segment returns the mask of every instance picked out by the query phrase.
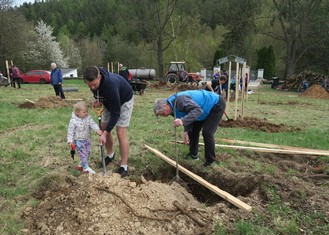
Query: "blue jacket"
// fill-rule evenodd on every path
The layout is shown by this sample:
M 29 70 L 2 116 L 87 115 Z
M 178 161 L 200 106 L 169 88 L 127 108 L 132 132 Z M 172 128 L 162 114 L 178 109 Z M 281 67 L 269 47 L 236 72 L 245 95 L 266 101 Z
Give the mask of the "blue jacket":
M 206 119 L 210 112 L 213 107 L 218 103 L 219 99 L 219 95 L 205 90 L 190 90 L 186 91 L 180 92 L 168 98 L 167 100 L 170 105 L 172 109 L 176 111 L 176 118 L 182 119 L 184 126 L 188 125 L 194 121 L 202 121 Z M 176 110 L 175 107 L 175 99 L 176 101 Z
M 55 68 L 57 69 L 51 71 L 51 85 L 57 85 L 63 81 L 62 74 L 61 70 L 59 68 Z
M 113 129 L 120 117 L 121 107 L 124 103 L 130 101 L 133 96 L 133 91 L 129 83 L 122 77 L 120 75 L 108 72 L 107 70 L 101 67 L 99 68 L 101 76 L 102 76 L 100 84 L 98 90 L 92 90 L 94 95 L 95 99 L 99 99 L 103 104 L 106 109 L 111 112 L 110 119 L 105 129 L 109 132 Z

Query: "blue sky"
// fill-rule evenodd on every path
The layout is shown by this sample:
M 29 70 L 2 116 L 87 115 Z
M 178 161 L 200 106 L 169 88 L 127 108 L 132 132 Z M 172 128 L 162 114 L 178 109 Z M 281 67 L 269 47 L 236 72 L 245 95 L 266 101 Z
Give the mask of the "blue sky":
M 14 5 L 20 5 L 25 2 L 29 2 L 33 3 L 35 1 L 33 0 L 14 0 Z

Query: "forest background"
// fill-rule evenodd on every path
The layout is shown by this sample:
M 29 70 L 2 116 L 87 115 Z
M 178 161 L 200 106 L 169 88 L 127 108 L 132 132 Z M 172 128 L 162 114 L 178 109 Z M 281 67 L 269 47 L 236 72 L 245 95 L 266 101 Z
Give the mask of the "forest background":
M 0 69 L 4 70 L 5 60 L 13 61 L 23 71 L 34 69 L 49 69 L 50 62 L 55 62 L 61 67 L 77 67 L 80 73 L 88 65 L 105 65 L 109 62 L 120 62 L 131 68 L 143 67 L 156 69 L 158 77 L 162 77 L 169 61 L 187 61 L 187 69 L 191 72 L 196 72 L 203 68 L 212 68 L 216 63 L 216 59 L 229 55 L 235 55 L 245 58 L 251 69 L 265 68 L 265 79 L 275 75 L 283 78 L 307 69 L 329 75 L 329 0 L 264 0 L 260 1 L 252 0 L 121 0 L 36 0 L 32 3 L 24 3 L 18 6 L 11 0 L 0 0 Z

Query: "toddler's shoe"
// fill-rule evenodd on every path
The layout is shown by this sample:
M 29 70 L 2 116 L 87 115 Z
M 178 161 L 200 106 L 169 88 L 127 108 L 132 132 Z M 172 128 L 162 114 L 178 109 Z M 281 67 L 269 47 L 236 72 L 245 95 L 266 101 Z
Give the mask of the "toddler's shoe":
M 87 173 L 93 174 L 97 173 L 89 167 L 85 169 L 83 169 L 82 173 L 85 174 L 89 174 Z

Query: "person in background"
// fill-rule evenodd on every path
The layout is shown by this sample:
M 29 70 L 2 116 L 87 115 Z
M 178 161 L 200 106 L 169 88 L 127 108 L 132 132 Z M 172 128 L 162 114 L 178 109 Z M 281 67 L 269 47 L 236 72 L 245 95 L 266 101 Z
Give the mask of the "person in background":
M 93 174 L 96 172 L 90 168 L 88 162 L 89 157 L 91 152 L 90 141 L 90 129 L 93 129 L 100 137 L 102 133 L 99 127 L 88 113 L 88 108 L 85 102 L 79 102 L 74 105 L 73 112 L 69 123 L 67 135 L 67 143 L 70 145 L 75 145 L 77 149 L 80 159 L 80 164 L 75 168 L 83 173 L 89 173 Z
M 131 74 L 126 66 L 123 66 L 123 64 L 119 64 L 119 75 L 120 75 L 128 81 L 128 82 L 132 80 L 132 74 Z
M 55 63 L 51 63 L 51 84 L 54 88 L 55 94 L 56 96 L 60 96 L 63 99 L 65 99 L 65 96 L 62 87 L 63 78 L 62 77 L 62 73 L 60 69 L 59 69 Z
M 19 90 L 20 87 L 21 89 L 20 80 L 20 71 L 18 67 L 14 65 L 11 66 L 11 71 L 12 85 L 15 89 L 16 87 L 16 82 Z
M 245 90 L 247 93 L 248 89 L 249 77 L 248 73 L 245 73 L 245 79 L 244 77 L 245 81 Z
M 184 130 L 188 133 L 189 139 L 189 152 L 187 157 L 196 160 L 198 159 L 199 137 L 201 129 L 205 145 L 204 150 L 204 155 L 206 160 L 204 164 L 205 167 L 212 165 L 215 160 L 215 142 L 214 135 L 225 110 L 225 106 L 226 106 L 224 98 L 212 92 L 201 90 L 188 90 L 173 95 L 166 99 L 157 99 L 154 105 L 154 112 L 156 116 L 160 115 L 165 117 L 171 115 L 177 118 L 172 122 L 175 127 L 184 126 Z
M 114 148 L 114 142 L 112 134 L 112 130 L 116 127 L 116 131 L 121 157 L 121 164 L 119 168 L 114 171 L 124 177 L 128 175 L 128 159 L 129 153 L 128 130 L 132 113 L 134 100 L 133 91 L 129 83 L 118 74 L 109 73 L 106 69 L 93 66 L 86 68 L 84 74 L 84 80 L 93 93 L 95 98 L 94 107 L 99 107 L 104 105 L 104 111 L 102 115 L 102 125 L 103 133 L 100 138 L 100 142 L 104 144 L 107 152 L 107 155 L 105 159 L 105 164 L 107 165 L 113 161 L 115 157 Z
M 222 85 L 226 83 L 227 82 L 227 78 L 226 77 L 222 75 L 221 77 L 220 75 L 220 78 L 216 80 L 214 79 L 206 83 L 206 85 L 205 90 L 210 91 L 215 93 L 216 91 L 220 96 L 221 94 L 223 89 Z
M 213 76 L 214 81 L 215 80 L 218 80 L 220 76 L 220 75 L 219 71 L 216 71 Z

